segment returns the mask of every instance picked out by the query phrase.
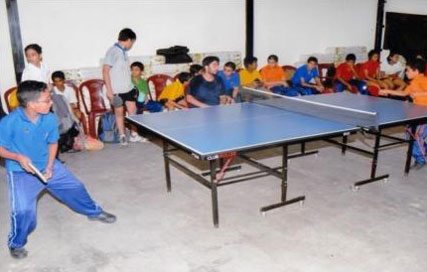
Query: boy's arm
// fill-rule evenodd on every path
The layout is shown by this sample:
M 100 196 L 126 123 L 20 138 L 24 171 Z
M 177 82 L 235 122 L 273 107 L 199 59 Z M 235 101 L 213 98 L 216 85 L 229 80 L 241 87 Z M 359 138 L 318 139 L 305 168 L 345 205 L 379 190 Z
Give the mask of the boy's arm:
M 105 81 L 106 90 L 107 94 L 107 98 L 111 101 L 113 100 L 114 94 L 112 88 L 111 82 L 110 73 L 109 74 L 111 67 L 108 65 L 104 65 L 103 68 L 102 72 L 104 83 Z
M 197 107 L 208 107 L 208 105 L 204 103 L 201 102 L 191 95 L 189 94 L 187 94 L 186 98 L 188 103 L 189 103 Z
M 53 143 L 55 144 L 49 144 L 48 151 L 48 162 L 45 170 L 44 175 L 46 179 L 50 179 L 52 176 L 53 170 L 53 166 L 56 156 L 58 148 L 58 143 Z
M 4 157 L 3 158 L 12 160 L 17 161 L 24 170 L 33 174 L 35 173 L 29 165 L 31 162 L 31 160 L 27 157 L 23 155 L 16 153 L 10 151 L 3 147 L 0 147 L 0 157 Z

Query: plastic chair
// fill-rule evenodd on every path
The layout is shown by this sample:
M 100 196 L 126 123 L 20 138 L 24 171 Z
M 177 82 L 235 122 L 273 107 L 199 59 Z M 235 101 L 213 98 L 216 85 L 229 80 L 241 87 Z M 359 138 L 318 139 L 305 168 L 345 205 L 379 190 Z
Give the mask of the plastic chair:
M 297 68 L 293 66 L 289 65 L 283 65 L 282 68 L 285 73 L 285 78 L 288 83 L 289 86 L 291 86 L 291 82 L 290 82 Z
M 96 125 L 96 118 L 101 115 L 108 111 L 104 101 L 103 91 L 104 81 L 100 79 L 93 79 L 82 82 L 79 87 L 79 96 L 81 99 L 85 112 L 89 119 L 88 123 L 89 131 L 89 135 L 94 138 L 97 138 Z M 88 106 L 84 94 L 84 90 L 87 89 L 89 94 L 90 109 Z
M 65 85 L 73 89 L 75 93 L 77 100 L 77 107 L 80 111 L 81 107 L 81 104 L 82 98 L 79 91 L 78 87 L 74 84 L 74 82 L 70 80 L 67 80 L 63 83 L 65 83 Z M 82 114 L 79 120 L 81 123 L 83 127 L 84 134 L 88 135 L 87 134 L 88 132 L 87 129 L 87 122 L 86 118 L 84 114 Z
M 9 89 L 4 93 L 4 98 L 6 105 L 6 107 L 9 113 L 11 112 L 19 106 L 16 95 L 17 89 L 17 87 L 13 87 Z
M 318 65 L 319 79 L 325 87 L 325 89 L 323 93 L 333 93 L 334 78 L 335 74 L 330 72 L 334 69 L 335 69 L 335 65 L 332 63 L 323 63 Z
M 154 85 L 154 94 L 153 96 L 153 91 L 151 89 L 150 92 L 154 100 L 158 100 L 157 99 L 163 90 L 166 86 L 168 81 L 172 82 L 173 80 L 174 79 L 170 76 L 163 74 L 156 74 L 151 76 L 146 80 L 150 90 L 150 82 Z

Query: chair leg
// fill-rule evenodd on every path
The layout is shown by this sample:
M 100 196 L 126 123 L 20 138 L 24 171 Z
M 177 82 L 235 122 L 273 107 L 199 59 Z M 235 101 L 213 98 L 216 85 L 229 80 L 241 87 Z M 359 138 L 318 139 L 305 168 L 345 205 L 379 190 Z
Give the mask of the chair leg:
M 89 116 L 89 135 L 94 138 L 97 139 L 96 126 L 95 122 L 96 120 L 96 114 L 94 113 L 90 113 Z
M 81 125 L 82 125 L 84 134 L 87 135 L 88 133 L 88 129 L 86 119 L 86 117 L 82 114 L 80 119 Z

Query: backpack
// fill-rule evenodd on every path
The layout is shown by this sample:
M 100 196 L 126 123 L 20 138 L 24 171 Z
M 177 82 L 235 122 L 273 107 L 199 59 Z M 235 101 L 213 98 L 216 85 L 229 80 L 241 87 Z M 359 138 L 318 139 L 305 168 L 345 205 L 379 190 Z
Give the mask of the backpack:
M 119 133 L 116 124 L 116 119 L 114 113 L 110 112 L 107 112 L 100 117 L 98 125 L 98 136 L 101 141 L 107 143 L 119 143 Z
M 193 61 L 189 55 L 188 56 L 189 49 L 185 46 L 181 46 L 175 45 L 175 46 L 167 48 L 159 49 L 156 51 L 157 55 L 161 55 L 165 57 L 165 63 L 167 64 L 188 63 L 189 63 Z

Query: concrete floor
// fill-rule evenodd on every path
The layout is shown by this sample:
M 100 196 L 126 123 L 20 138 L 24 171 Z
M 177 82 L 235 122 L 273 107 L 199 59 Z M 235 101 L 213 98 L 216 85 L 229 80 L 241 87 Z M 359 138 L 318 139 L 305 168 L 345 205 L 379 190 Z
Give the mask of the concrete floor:
M 264 218 L 259 212 L 259 207 L 276 202 L 279 198 L 279 180 L 271 177 L 219 188 L 220 228 L 216 229 L 212 226 L 210 191 L 172 167 L 173 193 L 166 194 L 161 147 L 152 143 L 130 145 L 126 150 L 110 144 L 100 152 L 68 154 L 62 156 L 69 168 L 84 181 L 93 198 L 107 210 L 118 215 L 118 221 L 113 226 L 89 221 L 83 216 L 76 214 L 46 194 L 38 201 L 38 227 L 28 240 L 29 257 L 23 260 L 14 260 L 9 257 L 6 240 L 10 225 L 4 167 L 0 169 L 0 236 L 4 240 L 0 251 L 0 271 L 34 271 L 45 272 L 108 271 L 133 272 L 180 271 L 203 272 L 226 271 L 329 271 L 386 271 L 411 272 L 427 270 L 427 168 L 411 172 L 409 177 L 402 177 L 406 147 L 398 147 L 380 153 L 379 173 L 391 173 L 388 183 L 379 182 L 362 187 L 358 192 L 352 192 L 349 188 L 353 181 L 368 178 L 371 161 L 361 155 L 350 153 L 342 157 L 338 148 L 326 146 L 320 149 L 319 155 L 293 159 L 290 164 L 289 179 L 289 197 L 306 194 L 305 206 L 294 205 L 269 212 Z M 278 165 L 280 161 L 277 150 L 255 154 L 269 164 Z M 251 166 L 245 165 L 241 171 L 251 170 Z

